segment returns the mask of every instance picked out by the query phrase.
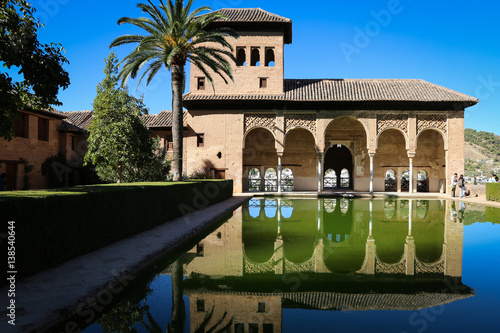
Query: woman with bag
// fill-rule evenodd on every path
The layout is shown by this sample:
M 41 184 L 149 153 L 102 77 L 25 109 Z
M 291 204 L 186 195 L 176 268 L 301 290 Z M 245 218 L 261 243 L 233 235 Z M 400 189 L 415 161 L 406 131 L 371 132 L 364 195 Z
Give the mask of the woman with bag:
M 457 184 L 459 188 L 459 197 L 462 198 L 465 194 L 465 181 L 463 175 L 461 174 L 457 182 Z

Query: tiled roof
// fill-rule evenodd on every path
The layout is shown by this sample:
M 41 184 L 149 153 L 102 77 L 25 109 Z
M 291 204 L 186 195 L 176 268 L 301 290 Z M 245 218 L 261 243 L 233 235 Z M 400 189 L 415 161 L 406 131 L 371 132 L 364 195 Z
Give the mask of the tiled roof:
M 59 128 L 59 130 L 63 131 L 76 132 L 86 132 L 88 127 L 93 118 L 92 110 L 87 110 L 83 111 L 70 111 L 64 113 L 67 117 Z
M 158 114 L 154 114 L 144 115 L 143 117 L 145 124 L 148 128 L 163 128 L 172 127 L 172 111 L 162 111 Z M 187 113 L 188 112 L 184 111 L 183 120 L 183 126 L 186 127 L 187 125 Z
M 93 118 L 92 110 L 87 110 L 85 111 L 77 111 L 63 112 L 67 117 L 59 128 L 60 131 L 77 132 L 82 133 L 86 132 Z M 172 127 L 172 111 L 162 111 L 158 114 L 153 114 L 143 115 L 142 118 L 146 127 L 151 129 L 158 128 L 165 128 Z M 183 126 L 187 128 L 187 113 L 188 112 L 184 111 Z
M 35 108 L 31 105 L 27 105 L 25 109 L 28 111 L 35 113 L 42 114 L 62 119 L 66 118 L 66 114 L 63 112 L 59 111 L 54 108 L 50 106 L 47 109 Z
M 272 95 L 249 95 L 245 94 L 235 95 L 193 94 L 189 93 L 184 96 L 184 101 L 244 101 L 260 100 L 264 101 L 323 102 L 454 102 L 474 104 L 479 103 L 476 98 L 422 80 L 406 79 L 293 79 L 285 79 L 284 84 L 284 94 Z
M 277 26 L 284 29 L 285 44 L 290 44 L 292 41 L 292 21 L 287 18 L 271 13 L 260 8 L 224 8 L 214 12 L 224 14 L 227 18 L 223 19 L 214 20 L 212 25 L 217 26 L 227 26 L 237 28 L 245 26 L 256 27 L 262 27 L 263 24 L 268 27 L 272 26 L 276 27 Z
M 255 22 L 259 23 L 268 22 L 277 22 L 292 23 L 291 19 L 286 18 L 269 12 L 264 10 L 260 8 L 224 8 L 214 12 L 220 13 L 226 16 L 226 19 L 220 19 L 215 21 L 234 22 Z

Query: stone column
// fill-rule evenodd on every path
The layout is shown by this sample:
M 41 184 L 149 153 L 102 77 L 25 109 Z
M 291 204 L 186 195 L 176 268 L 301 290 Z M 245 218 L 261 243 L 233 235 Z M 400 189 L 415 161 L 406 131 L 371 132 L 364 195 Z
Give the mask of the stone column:
M 278 173 L 277 177 L 278 187 L 278 193 L 281 193 L 281 185 L 282 167 L 282 157 L 283 153 L 282 152 L 278 152 Z
M 409 193 L 413 193 L 413 159 L 415 156 L 415 152 L 408 152 L 409 164 L 409 171 L 410 175 L 409 184 Z
M 322 162 L 324 153 L 318 151 L 318 193 L 322 193 L 323 183 L 323 176 L 322 178 L 323 173 L 322 171 L 323 167 Z
M 374 165 L 374 160 L 375 152 L 369 152 L 370 164 L 370 179 L 369 192 L 372 193 L 373 193 L 374 188 L 373 183 Z

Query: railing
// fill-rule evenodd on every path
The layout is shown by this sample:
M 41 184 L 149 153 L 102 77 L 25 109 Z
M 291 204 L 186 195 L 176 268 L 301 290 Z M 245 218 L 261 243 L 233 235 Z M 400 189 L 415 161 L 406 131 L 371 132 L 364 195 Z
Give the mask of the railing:
M 336 188 L 337 186 L 337 178 L 335 177 L 325 177 L 324 180 L 324 187 L 327 188 Z
M 249 179 L 249 191 L 260 191 L 261 187 L 261 179 Z
M 386 179 L 385 182 L 385 191 L 390 192 L 396 192 L 397 190 L 397 184 L 396 179 Z

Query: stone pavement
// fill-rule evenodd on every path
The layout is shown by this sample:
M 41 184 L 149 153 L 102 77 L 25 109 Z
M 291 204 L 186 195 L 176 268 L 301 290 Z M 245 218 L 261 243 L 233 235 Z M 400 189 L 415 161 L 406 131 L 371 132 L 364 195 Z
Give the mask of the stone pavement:
M 59 322 L 60 318 L 76 311 L 87 321 L 102 309 L 104 304 L 109 304 L 114 295 L 122 291 L 126 285 L 130 283 L 138 272 L 152 263 L 161 256 L 173 253 L 195 236 L 201 234 L 211 226 L 214 221 L 231 212 L 252 196 L 250 195 L 239 195 L 201 210 L 167 222 L 150 230 L 112 244 L 106 247 L 66 262 L 54 268 L 44 271 L 20 281 L 16 281 L 15 301 L 16 307 L 15 326 L 8 324 L 6 301 L 2 301 L 0 316 L 0 331 L 4 333 L 11 332 L 40 332 L 49 329 Z M 68 323 L 65 332 L 79 332 L 75 323 Z M 1 299 L 7 299 L 8 285 L 0 289 Z M 81 311 L 82 307 L 89 302 L 93 304 L 91 310 Z

